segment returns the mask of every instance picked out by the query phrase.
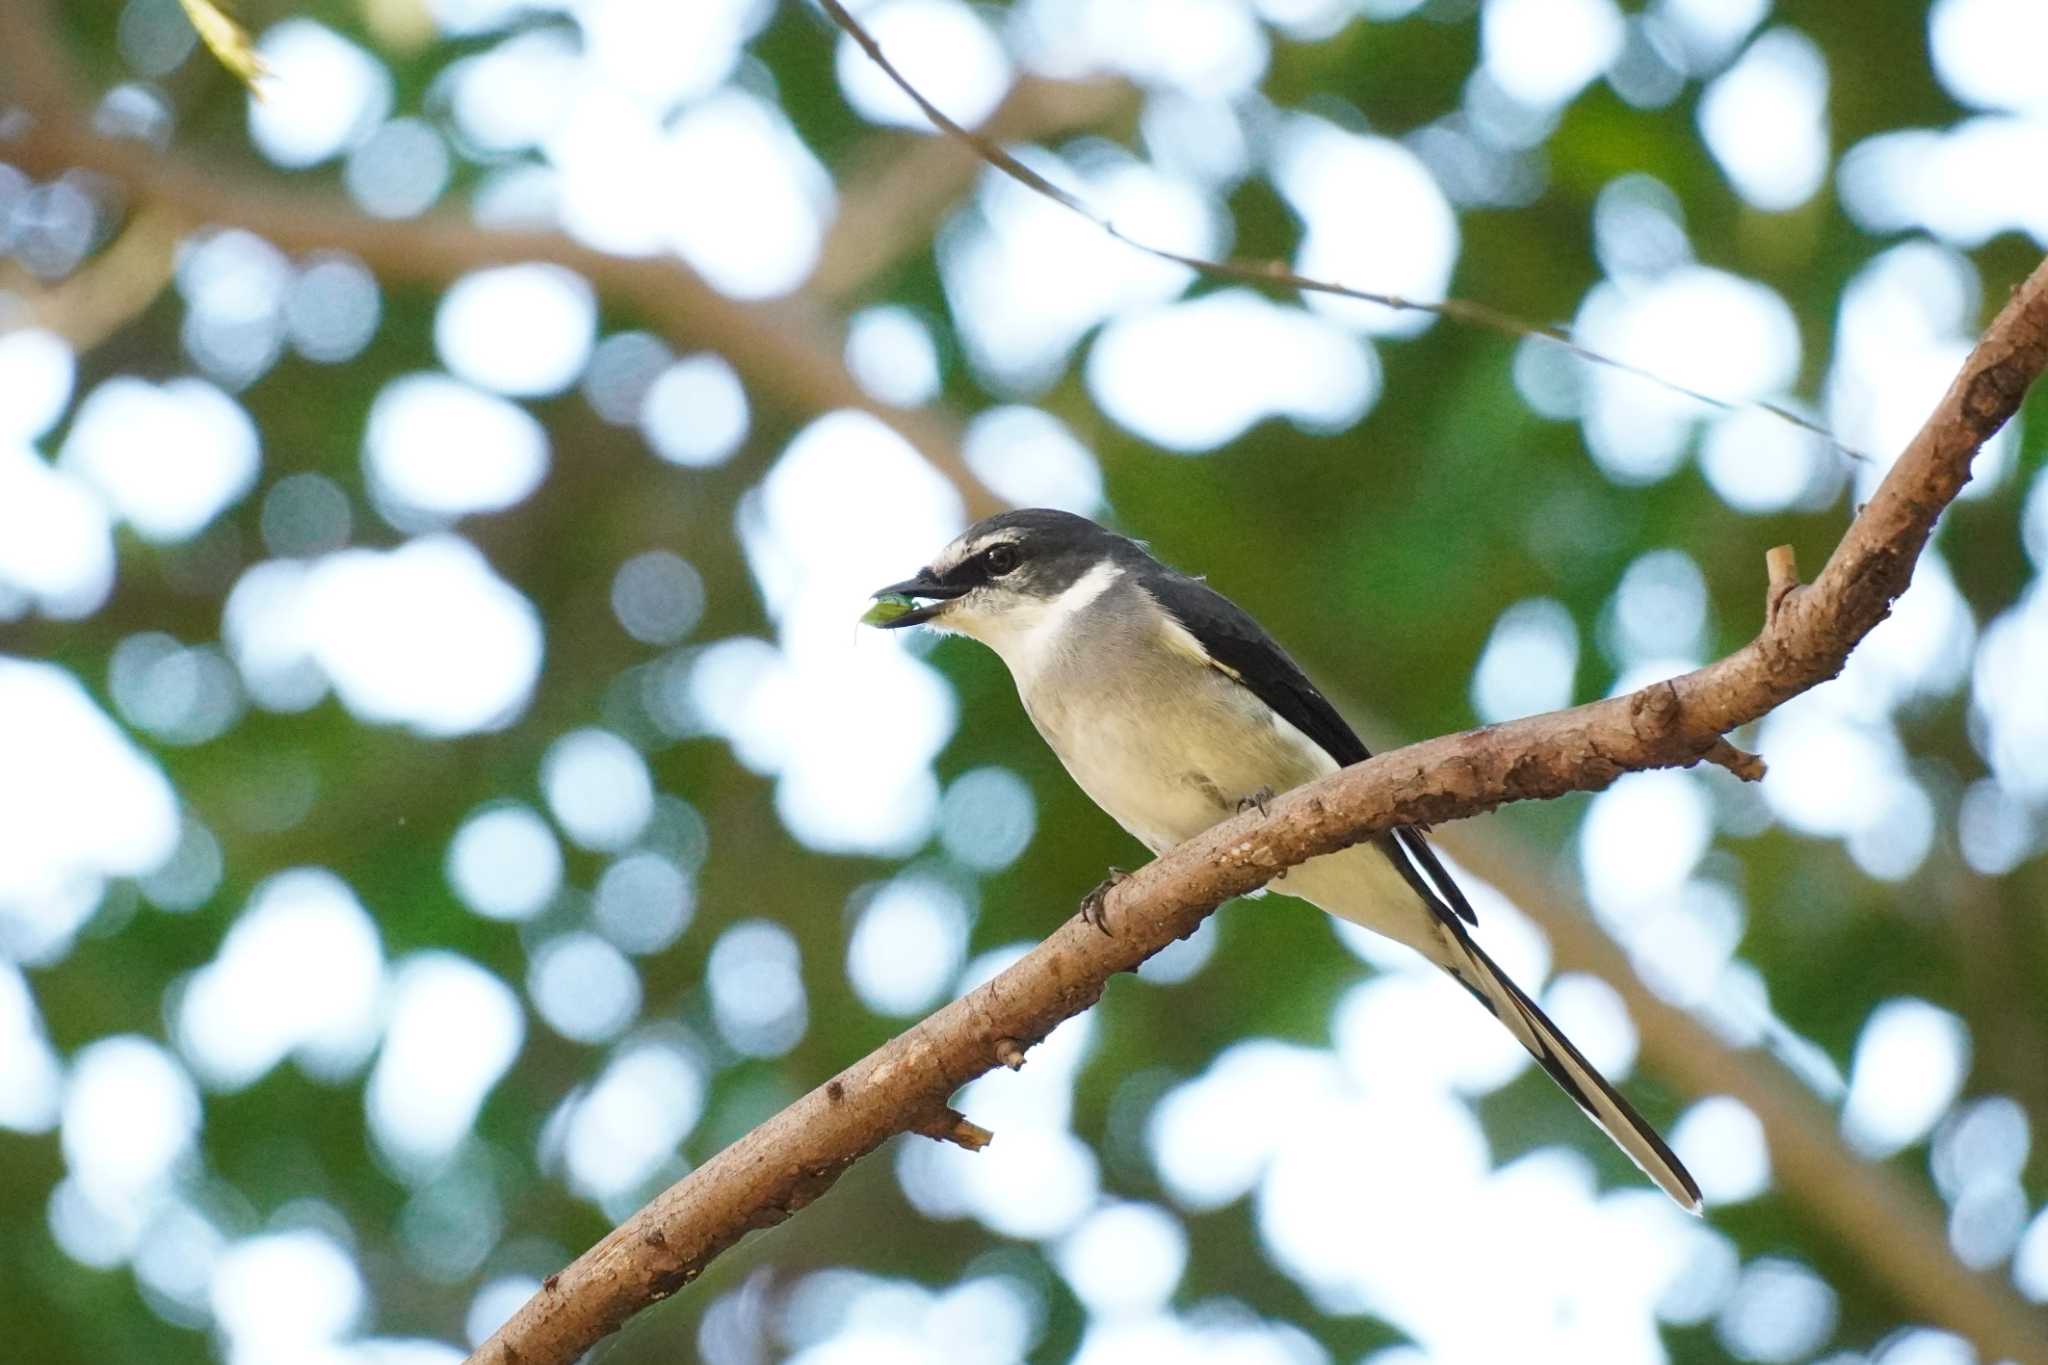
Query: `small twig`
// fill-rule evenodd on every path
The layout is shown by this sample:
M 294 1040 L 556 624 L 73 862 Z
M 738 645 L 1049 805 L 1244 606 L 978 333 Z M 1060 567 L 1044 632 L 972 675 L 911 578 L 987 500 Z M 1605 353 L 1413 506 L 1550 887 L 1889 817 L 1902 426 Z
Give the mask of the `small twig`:
M 1801 587 L 1794 546 L 1781 544 L 1766 551 L 1766 564 L 1768 579 L 1766 602 L 1766 624 L 1774 624 L 1786 600 Z
M 1723 736 L 1701 756 L 1702 760 L 1724 768 L 1746 782 L 1761 782 L 1766 775 L 1767 765 L 1759 755 L 1740 749 Z
M 992 1131 L 973 1122 L 951 1107 L 941 1107 L 931 1119 L 918 1126 L 917 1131 L 924 1136 L 940 1141 L 949 1142 L 971 1152 L 983 1150 L 993 1139 Z
M 1776 403 L 1734 402 L 1688 387 L 1647 369 L 1587 347 L 1559 325 L 1534 324 L 1482 303 L 1454 298 L 1426 302 L 1301 275 L 1279 261 L 1217 260 L 1176 252 L 1133 237 L 1077 195 L 1053 183 L 984 134 L 967 128 L 940 109 L 895 67 L 871 33 L 837 0 L 818 0 L 823 9 L 885 75 L 937 128 L 974 149 L 983 161 L 1015 181 L 1084 218 L 1115 239 L 1140 252 L 1208 276 L 1262 287 L 1276 286 L 1374 304 L 1393 310 L 1425 313 L 1518 338 L 1534 338 L 1553 343 L 1581 361 L 1633 377 L 1722 412 L 1760 410 L 1819 437 L 1848 458 L 1863 460 L 1867 457 L 1841 443 L 1830 430 Z

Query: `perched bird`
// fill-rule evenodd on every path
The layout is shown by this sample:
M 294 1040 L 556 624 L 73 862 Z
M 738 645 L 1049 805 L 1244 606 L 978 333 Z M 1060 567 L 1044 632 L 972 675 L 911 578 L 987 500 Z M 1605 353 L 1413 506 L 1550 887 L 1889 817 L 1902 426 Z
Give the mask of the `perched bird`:
M 869 617 L 889 629 L 921 624 L 979 639 L 1005 661 L 1031 720 L 1076 782 L 1100 808 L 1157 855 L 1250 806 L 1368 757 L 1368 750 L 1298 666 L 1247 613 L 1201 581 L 1164 566 L 1138 543 L 1069 512 L 1030 508 L 989 517 L 965 531 L 913 578 L 876 591 L 897 613 Z M 1642 1170 L 1684 1208 L 1700 1211 L 1700 1190 L 1664 1141 L 1472 939 L 1472 906 L 1416 828 L 1400 828 L 1365 843 L 1300 864 L 1275 881 L 1276 888 L 1415 949 L 1448 973 L 1519 1040 L 1551 1076 Z M 1099 925 L 1100 887 L 1091 900 Z

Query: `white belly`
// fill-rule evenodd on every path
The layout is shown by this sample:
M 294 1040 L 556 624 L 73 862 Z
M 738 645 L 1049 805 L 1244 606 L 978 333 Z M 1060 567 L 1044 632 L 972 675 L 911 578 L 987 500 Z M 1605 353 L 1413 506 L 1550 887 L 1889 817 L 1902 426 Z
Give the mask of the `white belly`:
M 1145 682 L 1134 688 L 1148 699 L 1072 686 L 1034 689 L 1023 698 L 1033 720 L 1071 775 L 1096 804 L 1156 854 L 1237 813 L 1241 801 L 1263 790 L 1283 791 L 1335 770 L 1335 762 L 1295 727 L 1273 715 L 1251 692 L 1219 673 L 1188 668 L 1162 687 Z
M 1140 681 L 1134 689 L 1151 700 L 1144 706 L 1121 694 L 1093 691 L 1070 675 L 1062 685 L 1025 692 L 1025 704 L 1035 724 L 1076 782 L 1100 808 L 1157 855 L 1239 812 L 1239 802 L 1266 788 L 1277 794 L 1336 770 L 1335 760 L 1294 726 L 1275 715 L 1247 689 L 1220 673 L 1204 670 L 1198 675 Z M 1312 860 L 1275 879 L 1273 889 L 1308 900 L 1325 911 L 1430 953 L 1440 952 L 1435 916 L 1378 846 L 1364 845 Z

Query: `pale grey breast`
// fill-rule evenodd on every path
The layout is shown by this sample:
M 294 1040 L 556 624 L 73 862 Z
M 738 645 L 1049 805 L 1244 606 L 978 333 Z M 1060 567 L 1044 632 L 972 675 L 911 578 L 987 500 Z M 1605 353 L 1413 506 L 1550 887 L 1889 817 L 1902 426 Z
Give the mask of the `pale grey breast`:
M 1039 655 L 1035 675 L 1016 679 L 1028 714 L 1076 782 L 1103 810 L 1156 854 L 1238 812 L 1238 802 L 1265 788 L 1280 792 L 1334 769 L 1334 761 L 1292 726 L 1279 722 L 1249 689 L 1162 637 L 1165 621 L 1157 604 L 1134 583 L 1119 582 Z

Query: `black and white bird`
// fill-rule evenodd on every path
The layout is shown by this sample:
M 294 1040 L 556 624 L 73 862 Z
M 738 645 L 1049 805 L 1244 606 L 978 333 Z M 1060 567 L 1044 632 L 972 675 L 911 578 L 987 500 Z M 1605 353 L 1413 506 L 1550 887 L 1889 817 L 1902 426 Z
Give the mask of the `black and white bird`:
M 979 639 L 1005 661 L 1030 718 L 1076 782 L 1099 807 L 1157 855 L 1254 803 L 1367 758 L 1369 751 L 1299 667 L 1246 612 L 1201 581 L 1160 564 L 1138 543 L 1070 513 L 1030 508 L 989 517 L 965 531 L 913 578 L 876 591 L 916 599 L 920 604 L 884 624 L 892 628 L 921 624 Z M 1687 1210 L 1700 1211 L 1700 1190 L 1665 1142 L 1473 940 L 1474 910 L 1418 830 L 1404 827 L 1355 847 L 1307 861 L 1275 881 L 1276 888 L 1417 950 L 1467 989 L 1646 1174 Z

